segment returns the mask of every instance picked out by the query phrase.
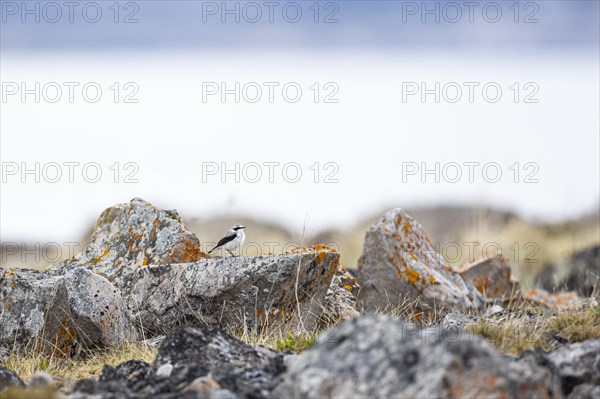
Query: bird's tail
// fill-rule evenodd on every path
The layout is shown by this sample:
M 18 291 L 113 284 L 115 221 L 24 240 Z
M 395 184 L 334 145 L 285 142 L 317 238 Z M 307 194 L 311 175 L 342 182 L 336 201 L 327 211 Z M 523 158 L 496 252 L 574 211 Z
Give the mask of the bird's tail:
M 208 252 L 207 254 L 211 254 L 212 252 L 218 248 L 218 246 L 215 247 Z

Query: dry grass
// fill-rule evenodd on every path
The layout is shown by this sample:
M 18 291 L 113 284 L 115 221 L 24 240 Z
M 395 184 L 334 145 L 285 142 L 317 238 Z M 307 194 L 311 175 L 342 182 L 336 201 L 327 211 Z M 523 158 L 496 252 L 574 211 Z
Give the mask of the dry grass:
M 469 327 L 471 331 L 481 336 L 502 352 L 515 355 L 529 349 L 541 349 L 549 352 L 562 342 L 579 342 L 591 339 L 600 339 L 600 307 L 592 308 L 581 309 L 583 310 L 565 310 L 556 312 L 552 314 L 529 317 L 521 312 L 516 311 L 503 319 L 483 319 L 476 324 Z
M 423 327 L 430 326 L 440 319 L 447 313 L 443 307 L 438 307 L 431 309 L 422 305 L 420 298 L 413 298 L 405 297 L 399 300 L 399 304 L 393 305 L 388 301 L 388 306 L 375 312 L 375 314 L 389 317 L 393 319 L 411 323 Z
M 600 339 L 600 307 L 547 313 L 538 308 L 528 307 L 523 303 L 509 309 L 507 316 L 486 318 L 478 314 L 479 321 L 469 327 L 472 332 L 481 336 L 502 352 L 515 355 L 527 349 L 540 349 L 548 351 L 556 347 L 559 340 L 578 342 L 590 339 Z M 85 378 L 97 378 L 105 364 L 114 365 L 133 359 L 142 360 L 151 363 L 156 356 L 157 348 L 140 343 L 130 343 L 118 347 L 93 351 L 83 359 L 51 358 L 33 354 L 22 356 L 12 355 L 0 365 L 15 371 L 24 381 L 28 381 L 36 371 L 44 371 L 52 375 L 59 384 L 66 384 L 73 380 Z M 271 329 L 231 330 L 227 331 L 248 344 L 260 344 L 275 350 L 301 352 L 309 348 L 316 342 L 321 330 L 303 332 L 299 327 L 296 332 L 281 328 Z M 424 313 L 418 300 L 406 298 L 400 305 L 382 310 L 378 313 L 396 319 L 411 322 L 421 326 L 431 326 L 445 314 L 443 308 Z
M 483 245 L 490 244 L 489 256 L 495 252 L 491 243 L 496 243 L 502 253 L 509 261 L 514 275 L 525 289 L 532 288 L 534 277 L 549 263 L 561 258 L 599 243 L 600 239 L 600 224 L 579 225 L 573 224 L 566 224 L 559 226 L 531 224 L 522 220 L 515 220 L 500 228 L 483 223 L 460 232 L 462 242 L 475 242 L 480 244 L 475 247 L 477 256 L 485 255 L 482 251 Z M 463 251 L 462 256 L 454 262 L 453 266 L 458 267 L 470 260 L 468 251 Z
M 65 382 L 71 379 L 96 378 L 99 376 L 101 370 L 104 365 L 115 365 L 132 359 L 152 362 L 157 353 L 157 349 L 141 343 L 130 343 L 102 350 L 96 350 L 91 352 L 84 358 L 78 359 L 55 357 L 51 357 L 34 353 L 24 355 L 22 354 L 10 354 L 6 361 L 0 362 L 0 367 L 6 367 L 14 371 L 26 382 L 38 371 L 43 371 L 51 375 L 59 382 Z

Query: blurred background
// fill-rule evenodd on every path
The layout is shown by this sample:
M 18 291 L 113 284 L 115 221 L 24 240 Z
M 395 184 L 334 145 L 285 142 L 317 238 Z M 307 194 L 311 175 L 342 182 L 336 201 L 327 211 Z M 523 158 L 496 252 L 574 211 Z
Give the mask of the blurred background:
M 498 250 L 510 259 L 516 274 L 526 286 L 544 265 L 600 242 L 599 1 L 532 1 L 465 2 L 441 1 L 225 1 L 131 1 L 63 2 L 1 0 L 0 69 L 3 96 L 0 105 L 0 156 L 3 169 L 0 196 L 2 265 L 42 268 L 79 250 L 88 240 L 95 220 L 105 208 L 139 196 L 162 208 L 176 209 L 205 246 L 217 241 L 233 222 L 246 223 L 248 247 L 244 254 L 279 252 L 289 244 L 329 243 L 340 249 L 344 266 L 355 267 L 366 229 L 388 209 L 403 206 L 421 223 L 449 262 L 456 266 Z

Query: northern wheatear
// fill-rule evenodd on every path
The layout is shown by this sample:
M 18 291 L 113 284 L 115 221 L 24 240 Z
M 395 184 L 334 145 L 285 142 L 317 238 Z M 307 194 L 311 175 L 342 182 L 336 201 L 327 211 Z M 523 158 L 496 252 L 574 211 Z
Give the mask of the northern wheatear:
M 245 239 L 244 226 L 240 224 L 235 224 L 219 241 L 215 247 L 208 252 L 208 254 L 221 247 L 222 247 L 229 252 L 231 256 L 236 256 L 231 252 L 244 244 Z

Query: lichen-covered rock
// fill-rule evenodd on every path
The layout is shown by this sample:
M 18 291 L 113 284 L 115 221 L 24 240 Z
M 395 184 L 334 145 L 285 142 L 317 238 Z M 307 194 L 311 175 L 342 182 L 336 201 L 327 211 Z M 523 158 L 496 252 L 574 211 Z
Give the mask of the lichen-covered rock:
M 441 397 L 484 397 L 488 398 L 519 397 L 558 398 L 562 397 L 560 382 L 552 370 L 543 366 L 544 361 L 541 356 L 517 360 L 499 353 L 484 340 L 467 332 L 449 337 L 436 338 L 413 325 L 380 317 L 367 316 L 345 321 L 341 325 L 323 333 L 317 344 L 297 358 L 283 376 L 283 381 L 271 394 L 271 398 L 303 398 L 310 397 L 329 398 L 352 397 L 404 398 Z
M 480 293 L 482 293 L 486 298 L 517 299 L 520 295 L 520 284 L 515 280 L 511 278 L 511 269 L 505 257 L 499 255 L 489 258 L 482 258 L 472 263 L 463 266 L 458 272 L 464 279 L 474 285 Z
M 118 290 L 105 278 L 79 266 L 65 275 L 65 280 L 68 293 L 69 302 L 73 320 L 78 332 L 79 342 L 85 348 L 90 348 L 110 346 L 121 344 L 126 340 L 135 340 L 135 335 L 125 312 L 123 301 Z
M 97 380 L 89 378 L 80 380 L 63 390 L 67 394 L 69 398 L 77 399 L 86 398 L 104 398 L 108 399 L 131 398 L 140 398 L 144 397 L 136 393 L 141 387 L 146 385 L 146 380 L 150 368 L 150 364 L 137 360 L 129 360 L 114 367 L 106 364 L 101 371 L 100 376 Z
M 174 331 L 164 340 L 154 361 L 144 386 L 139 392 L 147 396 L 158 394 L 190 390 L 190 385 L 202 377 L 208 377 L 222 389 L 228 390 L 241 397 L 254 398 L 266 397 L 279 381 L 278 376 L 284 369 L 282 355 L 263 347 L 252 347 L 220 330 L 206 325 L 199 324 L 182 327 Z
M 316 328 L 325 298 L 333 276 L 339 265 L 339 254 L 332 248 L 320 245 L 276 256 L 217 258 L 208 258 L 201 252 L 199 240 L 188 230 L 174 211 L 161 210 L 140 199 L 134 199 L 130 203 L 117 205 L 104 211 L 95 226 L 89 251 L 79 254 L 75 258 L 48 268 L 51 276 L 68 276 L 68 280 L 79 279 L 71 285 L 76 288 L 81 278 L 87 281 L 88 289 L 70 297 L 79 323 L 93 324 L 96 329 L 88 344 L 112 344 L 121 342 L 124 336 L 133 337 L 127 326 L 127 320 L 140 332 L 151 335 L 166 333 L 177 325 L 200 321 L 231 328 L 246 329 L 286 322 L 291 329 L 299 328 L 311 331 Z M 83 269 L 91 271 L 86 274 Z
M 95 225 L 90 243 L 85 251 L 66 261 L 51 266 L 48 271 L 54 274 L 63 274 L 77 267 L 84 267 L 106 278 L 116 286 L 121 287 L 123 278 L 133 271 L 143 268 L 150 264 L 159 265 L 196 261 L 205 256 L 201 251 L 199 240 L 183 223 L 176 211 L 160 209 L 141 199 L 135 198 L 128 203 L 116 205 L 105 210 L 100 216 Z
M 550 293 L 540 288 L 533 288 L 524 293 L 522 297 L 526 302 L 552 310 L 579 309 L 591 306 L 597 306 L 598 304 L 594 298 L 582 298 L 575 292 L 564 292 Z
M 0 316 L 0 346 L 8 352 L 18 351 L 26 349 L 43 352 L 57 356 L 69 356 L 80 350 L 120 344 L 125 338 L 134 339 L 130 325 L 123 310 L 123 303 L 117 290 L 106 279 L 83 268 L 77 268 L 62 276 L 52 275 L 42 272 L 26 269 L 4 269 L 0 285 L 0 300 L 2 304 Z
M 290 329 L 297 327 L 311 331 L 316 327 L 318 319 L 322 312 L 322 304 L 334 274 L 339 264 L 339 254 L 329 247 L 316 246 L 277 256 L 211 258 L 202 258 L 199 262 L 158 266 L 150 266 L 134 272 L 124 280 L 123 296 L 129 299 L 128 306 L 131 319 L 137 321 L 150 334 L 165 332 L 177 325 L 200 321 L 229 328 L 249 329 L 286 323 Z
M 589 297 L 597 285 L 600 290 L 600 244 L 596 246 L 577 252 L 570 256 L 560 259 L 549 265 L 537 276 L 536 282 L 538 286 L 550 292 L 561 291 L 576 291 L 580 296 Z
M 401 209 L 395 209 L 385 214 L 382 219 L 367 231 L 362 254 L 358 262 L 358 281 L 360 285 L 359 304 L 365 311 L 373 311 L 394 308 L 408 300 L 419 300 L 424 309 L 444 309 L 454 312 L 459 312 L 471 309 L 481 309 L 484 303 L 484 299 L 474 286 L 466 282 L 458 273 L 454 272 L 440 254 L 435 251 L 434 247 L 420 224 Z
M 329 288 L 323 302 L 323 312 L 319 322 L 321 326 L 327 327 L 337 323 L 341 320 L 348 319 L 360 315 L 356 308 L 357 304 L 357 296 L 360 290 L 360 287 L 356 279 L 344 268 L 340 266 L 333 277 Z
M 233 337 L 221 330 L 204 324 L 195 324 L 174 329 L 163 341 L 152 364 L 140 361 L 128 361 L 115 367 L 107 365 L 103 368 L 98 379 L 86 379 L 75 382 L 72 387 L 64 390 L 69 398 L 85 398 L 89 397 L 142 399 L 155 397 L 163 399 L 188 398 L 219 398 L 223 399 L 248 398 L 265 398 L 280 381 L 279 377 L 285 368 L 283 355 L 261 346 L 251 346 Z
M 590 386 L 600 387 L 600 340 L 593 340 L 580 343 L 576 343 L 567 345 L 545 355 L 558 371 L 561 378 L 563 393 L 567 396 L 584 398 L 583 391 L 589 391 L 587 397 L 592 397 L 594 391 Z M 600 392 L 596 388 L 596 394 Z
M 77 332 L 70 309 L 66 285 L 64 277 L 50 276 L 42 272 L 26 269 L 3 269 L 0 281 L 0 302 L 2 306 L 0 310 L 0 346 L 8 350 L 17 352 L 26 348 L 30 350 L 38 351 L 57 356 L 70 355 L 76 349 Z

